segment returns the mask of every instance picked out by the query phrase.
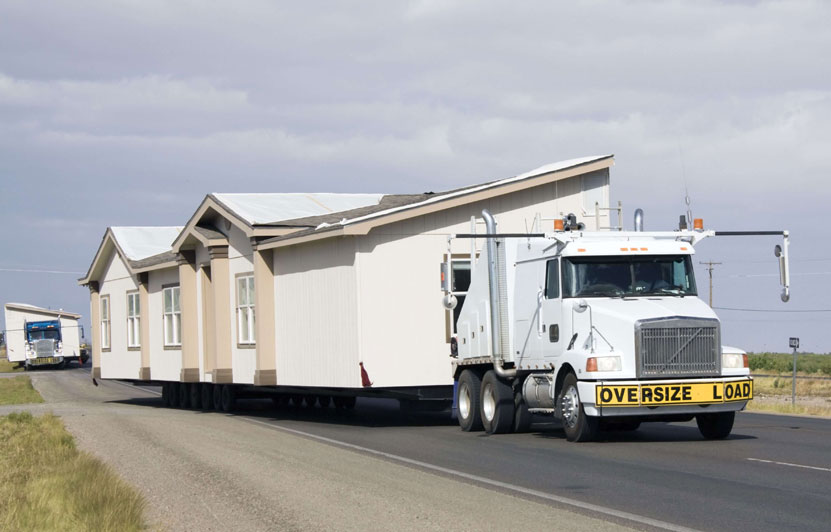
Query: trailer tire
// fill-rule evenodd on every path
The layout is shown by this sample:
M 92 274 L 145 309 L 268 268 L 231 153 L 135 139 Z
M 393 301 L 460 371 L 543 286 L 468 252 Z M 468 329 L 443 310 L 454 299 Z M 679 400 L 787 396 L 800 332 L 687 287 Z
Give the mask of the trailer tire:
M 178 387 L 176 382 L 169 382 L 165 384 L 167 384 L 169 393 L 169 406 L 173 408 L 178 408 L 179 404 L 179 400 Z
M 480 403 L 482 423 L 485 431 L 489 434 L 501 434 L 509 432 L 513 427 L 515 412 L 514 396 L 511 386 L 497 375 L 494 370 L 489 370 L 482 379 L 481 388 L 481 398 Z
M 309 408 L 313 408 L 316 406 L 317 402 L 317 396 L 315 395 L 305 395 L 303 396 L 303 400 L 304 406 L 305 406 Z
M 171 407 L 171 398 L 170 387 L 168 382 L 164 382 L 162 385 L 162 399 L 164 407 Z
M 343 398 L 343 405 L 345 409 L 350 410 L 354 409 L 356 407 L 357 397 L 355 396 L 347 396 Z
M 179 407 L 187 409 L 189 406 L 189 395 L 188 384 L 183 382 L 177 383 L 178 393 L 178 397 Z
M 331 396 L 325 395 L 319 395 L 317 398 L 319 404 L 321 408 L 327 408 L 331 405 L 332 400 Z
M 290 399 L 291 405 L 291 406 L 295 408 L 299 408 L 303 406 L 303 395 L 297 394 L 293 394 Z
M 597 432 L 599 423 L 598 418 L 587 416 L 579 396 L 577 385 L 577 379 L 574 373 L 569 373 L 564 379 L 562 388 L 558 397 L 557 407 L 560 412 L 564 430 L 568 441 L 577 442 L 593 441 Z
M 201 404 L 202 410 L 207 411 L 213 410 L 213 385 L 210 383 L 203 383 L 200 385 L 201 399 Z
M 481 381 L 479 375 L 473 371 L 469 370 L 464 370 L 459 377 L 458 392 L 458 419 L 461 429 L 466 432 L 474 432 L 483 430 L 483 426 L 480 409 L 481 387 Z
M 229 413 L 235 410 L 237 397 L 236 396 L 236 390 L 234 385 L 228 384 L 223 384 L 222 387 L 221 397 L 222 405 L 222 411 Z
M 527 404 L 522 396 L 521 392 L 515 394 L 514 399 L 515 407 L 515 411 L 513 427 L 513 432 L 518 433 L 524 433 L 529 432 L 533 416 L 530 412 Z
M 735 412 L 723 412 L 703 414 L 697 414 L 696 420 L 699 430 L 705 439 L 724 439 L 731 433 L 735 417 Z
M 189 393 L 189 405 L 191 409 L 201 409 L 201 392 L 200 383 L 190 383 L 187 385 Z
M 213 409 L 216 411 L 222 411 L 222 384 L 213 384 Z

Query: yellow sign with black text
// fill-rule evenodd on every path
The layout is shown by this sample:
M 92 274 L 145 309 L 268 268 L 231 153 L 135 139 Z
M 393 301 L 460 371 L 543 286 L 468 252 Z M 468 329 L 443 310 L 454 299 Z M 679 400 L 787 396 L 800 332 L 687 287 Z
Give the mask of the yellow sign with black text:
M 652 384 L 614 385 L 600 385 L 596 387 L 596 406 L 654 406 L 688 404 L 714 404 L 719 403 L 750 400 L 753 396 L 753 389 L 752 380 L 725 382 L 687 382 Z

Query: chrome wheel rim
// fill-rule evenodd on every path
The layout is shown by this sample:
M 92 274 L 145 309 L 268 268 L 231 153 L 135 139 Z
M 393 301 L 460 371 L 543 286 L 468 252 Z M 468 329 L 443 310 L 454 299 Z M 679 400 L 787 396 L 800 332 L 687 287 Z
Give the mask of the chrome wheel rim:
M 460 414 L 463 419 L 468 419 L 470 415 L 471 409 L 471 403 L 470 390 L 466 384 L 461 384 L 459 391 L 459 410 Z
M 561 410 L 564 424 L 570 428 L 572 428 L 576 425 L 579 413 L 580 404 L 576 386 L 570 386 L 563 394 L 561 400 Z
M 483 389 L 483 399 L 482 404 L 484 417 L 490 422 L 494 417 L 496 406 L 493 387 L 491 383 L 487 383 Z

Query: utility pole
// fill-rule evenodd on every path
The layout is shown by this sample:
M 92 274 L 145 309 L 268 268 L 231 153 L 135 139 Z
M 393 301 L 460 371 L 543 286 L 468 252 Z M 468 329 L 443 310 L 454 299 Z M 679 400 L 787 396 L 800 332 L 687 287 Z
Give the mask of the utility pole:
M 700 263 L 708 266 L 707 270 L 709 274 L 709 305 L 712 309 L 713 299 L 713 274 L 714 266 L 723 264 L 719 262 L 707 261 L 709 262 L 700 262 Z

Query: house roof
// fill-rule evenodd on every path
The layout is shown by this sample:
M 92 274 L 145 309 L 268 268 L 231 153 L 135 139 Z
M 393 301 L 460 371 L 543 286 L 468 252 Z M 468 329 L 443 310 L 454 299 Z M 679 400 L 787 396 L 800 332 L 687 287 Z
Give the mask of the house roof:
M 258 248 L 263 249 L 285 245 L 296 240 L 321 238 L 326 237 L 325 233 L 341 234 L 351 226 L 357 226 L 369 221 L 368 227 L 383 223 L 386 217 L 391 221 L 407 211 L 417 212 L 420 207 L 430 207 L 436 204 L 468 197 L 473 201 L 482 193 L 503 187 L 528 185 L 536 186 L 535 178 L 548 175 L 554 180 L 567 177 L 566 171 L 590 166 L 607 168 L 613 164 L 613 155 L 609 154 L 568 160 L 545 165 L 531 171 L 508 178 L 437 193 L 430 193 L 411 195 L 387 195 L 376 205 L 320 216 L 285 221 L 282 225 L 306 226 L 306 229 L 264 240 L 258 244 Z M 360 234 L 364 232 L 356 230 L 355 234 Z M 595 169 L 585 168 L 585 172 Z
M 7 310 L 16 310 L 41 313 L 57 317 L 63 317 L 77 320 L 81 318 L 80 314 L 65 311 L 61 309 L 57 310 L 43 308 L 28 304 L 20 303 L 10 303 L 12 302 L 4 304 Z
M 382 194 L 348 194 L 326 193 L 215 193 L 210 195 L 250 226 L 259 225 L 272 225 L 288 220 L 323 215 L 335 212 L 346 211 L 362 207 L 377 205 L 383 196 Z

